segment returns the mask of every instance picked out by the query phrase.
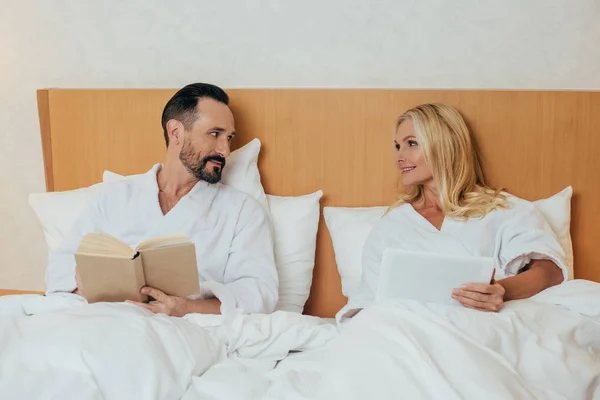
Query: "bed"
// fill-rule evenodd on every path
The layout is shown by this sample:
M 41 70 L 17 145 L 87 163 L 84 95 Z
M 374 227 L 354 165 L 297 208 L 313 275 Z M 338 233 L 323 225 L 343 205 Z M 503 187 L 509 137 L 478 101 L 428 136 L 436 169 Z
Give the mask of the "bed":
M 81 334 L 57 330 L 73 339 L 63 349 L 79 367 L 60 379 L 62 393 L 81 393 L 80 398 L 120 398 L 116 388 L 138 395 L 149 378 L 162 383 L 143 392 L 151 398 L 326 398 L 340 388 L 334 384 L 321 394 L 309 389 L 319 383 L 326 351 L 339 333 L 331 319 L 344 304 L 356 278 L 358 237 L 347 238 L 349 217 L 360 214 L 363 220 L 376 218 L 382 207 L 393 202 L 397 184 L 391 141 L 394 120 L 403 110 L 423 102 L 446 102 L 460 109 L 475 134 L 489 182 L 532 201 L 550 199 L 561 194 L 569 209 L 562 223 L 572 247 L 575 284 L 567 288 L 572 292 L 586 294 L 570 311 L 594 322 L 584 329 L 596 329 L 600 313 L 587 306 L 595 301 L 600 272 L 595 253 L 600 233 L 600 162 L 599 158 L 600 92 L 542 91 L 251 89 L 231 89 L 229 93 L 238 131 L 234 146 L 238 150 L 258 139 L 261 144 L 258 165 L 263 192 L 281 199 L 317 194 L 318 224 L 314 231 L 314 268 L 310 268 L 309 298 L 298 312 L 279 311 L 267 319 L 240 315 L 219 319 L 196 316 L 179 322 L 158 318 L 148 323 L 148 315 L 115 312 L 123 331 L 142 336 L 151 332 L 164 332 L 144 347 L 134 348 L 130 354 L 144 359 L 147 346 L 174 354 L 183 354 L 198 334 L 212 356 L 199 361 L 188 356 L 178 368 L 156 366 L 156 358 L 147 360 L 147 368 L 129 366 L 134 373 L 121 383 L 114 374 L 100 373 L 104 353 L 89 352 L 87 360 L 72 342 L 84 343 Z M 174 90 L 88 90 L 52 89 L 37 92 L 47 191 L 61 193 L 89 187 L 106 179 L 106 171 L 125 176 L 143 172 L 163 157 L 164 145 L 160 123 L 162 108 Z M 65 371 L 66 365 L 52 365 L 50 356 L 45 364 L 30 365 L 44 346 L 13 353 L 13 362 L 28 371 L 46 371 L 35 376 L 48 387 L 57 387 L 49 371 Z M 71 310 L 62 304 L 55 304 L 53 311 L 40 313 L 40 324 L 49 324 L 58 312 L 65 325 L 81 324 L 91 307 Z M 14 317 L 12 331 L 25 332 L 39 325 Z M 550 293 L 543 301 L 561 303 L 564 293 Z M 103 325 L 80 325 L 92 337 Z M 34 293 L 30 309 L 45 310 Z M 578 392 L 599 395 L 592 383 Z M 0 392 L 16 388 L 0 379 Z M 591 343 L 592 357 L 597 357 L 600 344 Z M 341 382 L 346 378 L 329 374 L 329 379 Z M 175 357 L 158 358 L 164 363 L 175 362 Z M 4 339 L 24 340 L 7 334 Z M 239 385 L 229 385 L 234 375 Z M 107 309 L 93 311 L 106 316 Z M 35 390 L 24 383 L 17 387 Z M 328 365 L 341 366 L 330 360 Z

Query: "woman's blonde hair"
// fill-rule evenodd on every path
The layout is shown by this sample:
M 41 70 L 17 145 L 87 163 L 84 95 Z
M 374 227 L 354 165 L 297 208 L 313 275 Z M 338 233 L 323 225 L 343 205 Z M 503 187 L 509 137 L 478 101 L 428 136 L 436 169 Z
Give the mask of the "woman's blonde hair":
M 399 117 L 396 122 L 396 130 L 405 121 L 409 119 L 413 121 L 416 138 L 425 160 L 432 172 L 434 182 L 439 192 L 441 207 L 445 216 L 462 218 L 475 217 L 482 217 L 497 208 L 503 208 L 507 205 L 506 196 L 488 186 L 485 181 L 479 155 L 467 125 L 458 111 L 449 105 L 437 104 L 423 104 L 409 110 Z M 398 195 L 398 201 L 392 205 L 390 209 L 406 203 L 420 202 L 424 199 L 424 189 L 422 184 L 405 188 L 405 192 Z

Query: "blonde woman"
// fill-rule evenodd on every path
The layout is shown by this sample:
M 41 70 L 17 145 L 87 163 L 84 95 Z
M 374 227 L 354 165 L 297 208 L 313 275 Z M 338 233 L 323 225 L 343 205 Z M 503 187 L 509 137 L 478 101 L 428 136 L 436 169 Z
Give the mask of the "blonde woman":
M 450 106 L 442 104 L 422 104 L 406 112 L 397 119 L 394 141 L 396 162 L 400 170 L 405 191 L 371 232 L 363 250 L 363 271 L 361 284 L 355 293 L 350 293 L 348 305 L 338 313 L 338 320 L 351 316 L 373 302 L 384 249 L 391 248 L 439 253 L 492 257 L 496 263 L 495 278 L 490 284 L 470 284 L 454 290 L 450 295 L 466 307 L 484 311 L 499 311 L 505 301 L 529 297 L 549 287 L 560 283 L 568 277 L 564 252 L 546 221 L 531 202 L 490 188 L 485 182 L 478 154 L 473 144 L 472 137 L 460 113 Z

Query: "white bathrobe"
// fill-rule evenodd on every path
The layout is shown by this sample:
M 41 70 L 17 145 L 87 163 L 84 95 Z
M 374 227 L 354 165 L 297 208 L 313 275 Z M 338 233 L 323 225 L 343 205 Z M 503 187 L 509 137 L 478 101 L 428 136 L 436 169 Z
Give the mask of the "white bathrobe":
M 350 293 L 348 304 L 336 314 L 338 321 L 351 316 L 374 302 L 384 249 L 391 248 L 418 251 L 426 251 L 439 254 L 480 256 L 493 258 L 496 266 L 495 280 L 515 275 L 533 259 L 550 259 L 563 270 L 564 279 L 568 280 L 568 272 L 565 260 L 565 253 L 547 222 L 533 203 L 505 193 L 508 197 L 510 208 L 494 210 L 483 218 L 455 219 L 445 218 L 439 231 L 408 203 L 393 209 L 383 217 L 372 230 L 365 244 L 363 251 L 361 283 L 354 293 Z
M 164 216 L 161 210 L 158 199 L 157 173 L 162 165 L 157 164 L 148 172 L 122 181 L 107 183 L 105 187 L 76 223 L 59 248 L 50 254 L 46 277 L 47 293 L 73 291 L 76 287 L 74 254 L 82 237 L 87 233 L 101 231 L 114 236 L 134 248 L 143 241 L 157 236 L 180 233 L 186 234 L 196 246 L 197 262 L 201 291 L 199 298 L 217 297 L 221 302 L 221 312 L 225 313 L 237 308 L 247 312 L 268 313 L 273 311 L 278 298 L 278 277 L 274 259 L 273 241 L 268 218 L 263 208 L 250 196 L 233 188 L 220 184 L 211 184 L 201 181 Z

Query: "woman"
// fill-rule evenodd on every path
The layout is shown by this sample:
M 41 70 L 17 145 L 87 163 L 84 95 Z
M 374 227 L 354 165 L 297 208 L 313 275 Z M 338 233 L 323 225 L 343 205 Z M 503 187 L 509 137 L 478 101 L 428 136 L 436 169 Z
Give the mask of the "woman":
M 338 313 L 338 320 L 351 316 L 373 302 L 383 253 L 386 248 L 397 248 L 438 253 L 493 257 L 496 265 L 495 278 L 490 284 L 468 284 L 453 291 L 450 295 L 466 307 L 484 311 L 499 311 L 505 301 L 527 298 L 551 286 L 559 284 L 568 276 L 564 252 L 544 218 L 531 202 L 492 189 L 485 182 L 478 154 L 473 144 L 473 139 L 461 115 L 453 107 L 443 104 L 422 104 L 406 112 L 397 120 L 394 141 L 396 160 L 405 190 L 371 232 L 363 250 L 363 271 L 361 284 L 356 293 L 350 295 L 348 305 Z

